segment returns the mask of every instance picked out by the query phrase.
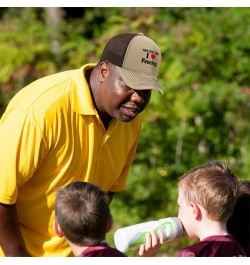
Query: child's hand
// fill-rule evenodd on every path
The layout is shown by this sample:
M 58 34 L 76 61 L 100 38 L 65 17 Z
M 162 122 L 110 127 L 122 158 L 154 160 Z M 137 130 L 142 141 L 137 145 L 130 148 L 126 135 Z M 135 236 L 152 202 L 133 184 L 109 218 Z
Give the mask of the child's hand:
M 146 234 L 146 240 L 145 244 L 141 245 L 138 252 L 138 255 L 144 257 L 152 257 L 156 254 L 163 243 L 164 241 L 164 237 L 163 232 L 161 232 L 158 234 L 157 235 L 155 231 L 151 231 L 151 232 Z

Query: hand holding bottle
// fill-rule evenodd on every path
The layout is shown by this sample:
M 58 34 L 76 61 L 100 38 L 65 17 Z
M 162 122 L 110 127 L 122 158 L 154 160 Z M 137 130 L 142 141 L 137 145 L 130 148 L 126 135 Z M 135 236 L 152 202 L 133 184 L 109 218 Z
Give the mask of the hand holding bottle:
M 157 233 L 153 230 L 146 234 L 146 239 L 145 244 L 140 245 L 140 247 L 138 252 L 138 256 L 145 257 L 153 257 L 158 251 L 161 246 L 164 242 L 164 234 L 161 230 L 159 233 Z

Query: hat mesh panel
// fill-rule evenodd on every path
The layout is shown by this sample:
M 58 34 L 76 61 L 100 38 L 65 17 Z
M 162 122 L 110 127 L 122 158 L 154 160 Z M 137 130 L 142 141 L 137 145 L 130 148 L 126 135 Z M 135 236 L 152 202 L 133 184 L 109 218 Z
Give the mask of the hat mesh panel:
M 129 34 L 121 34 L 114 37 L 108 42 L 103 51 L 102 58 L 101 56 L 100 62 L 106 60 L 113 64 L 117 66 L 122 67 L 127 48 L 130 42 L 137 34 L 127 33 Z

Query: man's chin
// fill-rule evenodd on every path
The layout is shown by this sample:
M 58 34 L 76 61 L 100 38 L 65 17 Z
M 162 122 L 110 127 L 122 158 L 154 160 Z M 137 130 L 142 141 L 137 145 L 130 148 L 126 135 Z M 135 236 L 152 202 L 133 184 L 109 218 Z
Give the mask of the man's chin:
M 123 115 L 116 118 L 116 119 L 122 122 L 130 122 L 135 119 L 136 116 L 133 117 L 129 116 Z
M 135 117 L 131 118 L 132 117 L 126 117 L 128 118 L 120 119 L 120 121 L 125 122 L 132 122 L 130 121 L 134 120 Z

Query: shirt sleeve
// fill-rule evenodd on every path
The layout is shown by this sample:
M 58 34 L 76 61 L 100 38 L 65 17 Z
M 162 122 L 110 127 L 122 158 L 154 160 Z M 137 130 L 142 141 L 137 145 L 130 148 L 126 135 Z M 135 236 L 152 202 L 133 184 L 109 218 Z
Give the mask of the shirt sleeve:
M 0 202 L 6 204 L 14 204 L 16 201 L 18 190 L 23 184 L 29 180 L 45 155 L 45 146 L 40 128 L 36 124 L 32 117 L 32 114 L 20 109 L 16 109 L 4 116 L 0 122 L 0 174 Z

